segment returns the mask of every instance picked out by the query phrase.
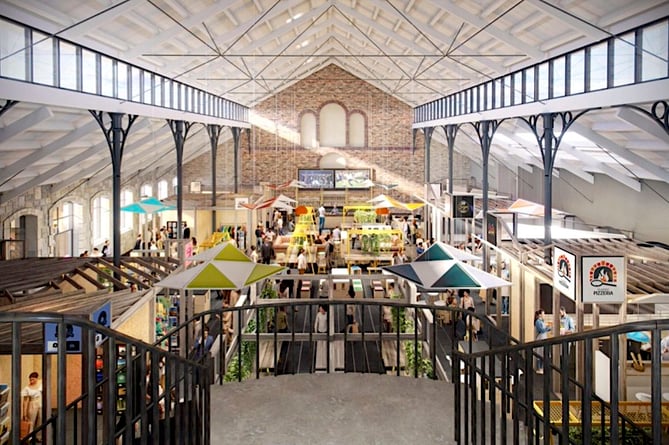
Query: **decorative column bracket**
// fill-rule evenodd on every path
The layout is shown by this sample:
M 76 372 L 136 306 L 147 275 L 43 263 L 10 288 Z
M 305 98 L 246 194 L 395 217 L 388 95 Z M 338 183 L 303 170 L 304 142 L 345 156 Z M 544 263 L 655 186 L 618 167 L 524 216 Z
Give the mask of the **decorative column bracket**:
M 659 125 L 669 136 L 669 103 L 665 100 L 653 102 L 650 111 L 636 105 L 621 105 L 621 107 L 625 107 L 633 109 L 638 111 L 645 115 L 651 119 Z
M 216 214 L 217 196 L 216 192 L 217 188 L 217 178 L 216 174 L 217 168 L 217 154 L 218 142 L 223 125 L 209 124 L 206 127 L 209 138 L 211 151 L 211 170 L 212 192 L 212 198 L 211 202 L 212 206 L 212 233 L 217 230 L 216 223 Z
M 5 103 L 4 104 L 0 104 L 0 117 L 3 115 L 10 109 L 15 105 L 19 103 L 19 101 L 11 100 L 7 100 L 3 102 Z
M 472 124 L 476 131 L 481 148 L 482 156 L 482 179 L 483 183 L 482 198 L 482 209 L 483 221 L 482 226 L 485 231 L 488 209 L 489 179 L 488 181 L 489 171 L 489 157 L 492 140 L 499 126 L 505 119 L 499 120 L 486 120 L 478 122 Z M 487 249 L 483 249 L 483 270 L 488 271 L 489 267 L 489 262 Z
M 116 267 L 120 267 L 121 240 L 120 202 L 121 192 L 121 167 L 124 147 L 130 130 L 138 115 L 127 115 L 128 119 L 124 127 L 123 123 L 123 119 L 126 115 L 122 113 L 106 113 L 102 111 L 88 110 L 99 125 L 104 135 L 109 148 L 112 161 L 112 217 L 113 237 L 112 241 L 113 263 Z M 108 124 L 104 123 L 104 114 L 109 114 L 110 120 Z
M 558 148 L 564 135 L 573 123 L 580 117 L 593 109 L 586 109 L 574 115 L 571 111 L 554 113 L 544 113 L 526 118 L 522 116 L 520 119 L 528 125 L 536 137 L 542 157 L 544 170 L 544 246 L 550 246 L 552 243 L 552 236 L 551 232 L 552 222 L 552 173 Z M 550 251 L 547 248 L 544 252 L 544 259 L 547 264 L 552 264 L 552 259 Z M 556 123 L 559 124 L 556 128 Z
M 243 129 L 239 127 L 231 127 L 231 130 L 233 138 L 234 147 L 233 152 L 234 156 L 233 189 L 234 193 L 239 193 L 239 155 L 241 138 L 241 134 Z
M 423 129 L 425 137 L 425 154 L 424 158 L 425 178 L 425 182 L 429 185 L 431 177 L 430 172 L 430 152 L 431 142 L 434 130 L 434 127 L 427 127 Z
M 453 157 L 455 141 L 456 136 L 460 126 L 456 124 L 450 124 L 442 127 L 444 131 L 447 142 L 448 150 L 449 163 L 448 172 L 448 193 L 452 196 L 453 190 Z
M 168 119 L 167 122 L 171 130 L 175 143 L 177 159 L 177 234 L 180 240 L 183 238 L 183 226 L 182 222 L 183 204 L 183 155 L 185 142 L 188 132 L 193 124 L 182 120 L 174 120 Z

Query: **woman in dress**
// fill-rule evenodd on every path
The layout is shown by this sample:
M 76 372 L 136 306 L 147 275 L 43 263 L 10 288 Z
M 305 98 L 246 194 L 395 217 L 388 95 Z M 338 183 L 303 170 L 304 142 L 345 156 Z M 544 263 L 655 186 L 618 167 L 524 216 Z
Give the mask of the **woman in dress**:
M 42 385 L 39 379 L 39 374 L 36 372 L 32 372 L 29 376 L 29 382 L 27 386 L 23 388 L 21 392 L 22 400 L 22 421 L 30 421 L 30 427 L 28 433 L 30 433 L 38 426 L 42 423 L 41 415 L 42 407 Z M 41 442 L 40 433 L 35 441 Z

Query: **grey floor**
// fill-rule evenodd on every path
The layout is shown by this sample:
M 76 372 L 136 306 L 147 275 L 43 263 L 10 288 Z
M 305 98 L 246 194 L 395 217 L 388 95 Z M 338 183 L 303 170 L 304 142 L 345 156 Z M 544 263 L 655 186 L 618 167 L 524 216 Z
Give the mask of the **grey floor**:
M 287 375 L 243 382 L 211 386 L 211 444 L 229 443 L 293 445 L 308 444 L 405 444 L 412 443 L 453 444 L 453 387 L 446 382 L 393 376 L 349 373 L 345 374 L 315 374 Z

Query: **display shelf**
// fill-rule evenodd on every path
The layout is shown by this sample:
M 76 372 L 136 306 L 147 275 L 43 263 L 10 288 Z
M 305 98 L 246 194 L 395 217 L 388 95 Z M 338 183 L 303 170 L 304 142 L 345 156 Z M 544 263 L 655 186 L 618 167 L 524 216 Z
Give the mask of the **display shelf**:
M 116 405 L 117 413 L 121 413 L 125 411 L 127 404 L 127 390 L 126 386 L 127 382 L 127 345 L 123 344 L 116 344 L 116 367 L 117 371 L 116 376 Z
M 0 445 L 8 443 L 11 429 L 10 406 L 9 399 L 10 389 L 8 384 L 0 384 Z

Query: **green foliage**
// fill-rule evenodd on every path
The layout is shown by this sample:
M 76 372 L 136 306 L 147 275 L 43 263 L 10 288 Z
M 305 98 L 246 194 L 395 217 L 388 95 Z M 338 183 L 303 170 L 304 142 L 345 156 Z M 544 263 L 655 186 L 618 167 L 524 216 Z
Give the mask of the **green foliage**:
M 256 353 L 257 346 L 255 342 L 242 341 L 241 346 L 242 354 L 241 352 L 242 362 L 241 368 L 240 370 L 239 357 L 236 353 L 230 361 L 224 379 L 225 382 L 238 381 L 241 372 L 241 380 L 245 380 L 251 376 L 253 372 L 253 364 Z M 256 329 L 256 325 L 255 320 L 250 320 L 244 332 L 247 333 L 254 333 Z
M 259 316 L 260 332 L 267 332 L 268 321 L 273 323 L 275 310 L 273 307 L 272 307 L 259 309 Z M 278 294 L 273 284 L 273 280 L 268 279 L 263 283 L 263 287 L 259 296 L 259 299 L 274 299 L 278 298 Z
M 417 376 L 423 376 L 432 377 L 433 373 L 432 363 L 430 359 L 424 357 L 423 359 L 422 342 L 404 341 L 403 343 L 406 359 L 406 363 L 405 374 L 411 376 L 415 375 L 417 369 Z M 402 323 L 404 333 L 413 333 L 415 330 L 413 319 L 405 317 Z
M 376 222 L 377 215 L 375 210 L 356 210 L 354 213 L 354 222 L 361 224 L 367 224 Z
M 651 433 L 650 428 L 634 429 L 628 426 L 626 430 L 624 438 L 619 437 L 620 443 L 622 445 L 635 445 L 644 443 L 644 436 L 648 437 Z M 605 427 L 603 437 L 601 427 L 591 427 L 591 445 L 598 445 L 611 444 L 611 436 L 610 427 Z M 569 443 L 578 445 L 584 443 L 584 430 L 580 427 L 569 427 Z M 622 435 L 622 431 L 618 430 L 621 437 Z

